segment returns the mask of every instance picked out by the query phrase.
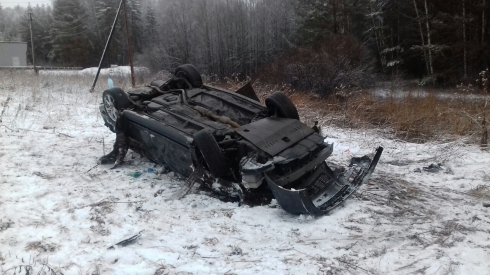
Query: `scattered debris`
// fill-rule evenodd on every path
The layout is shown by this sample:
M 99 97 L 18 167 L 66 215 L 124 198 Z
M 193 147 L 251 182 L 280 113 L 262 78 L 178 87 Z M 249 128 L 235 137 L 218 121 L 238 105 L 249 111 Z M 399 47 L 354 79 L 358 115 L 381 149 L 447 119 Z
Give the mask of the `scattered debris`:
M 193 187 L 198 180 L 199 179 L 203 177 L 205 173 L 204 168 L 202 165 L 198 165 L 194 170 L 192 174 L 188 177 L 185 183 L 181 189 L 179 194 L 178 195 L 178 199 L 181 199 L 187 195 Z
M 129 238 L 117 243 L 114 245 L 109 247 L 108 249 L 114 249 L 116 245 L 117 246 L 123 246 L 121 247 L 127 246 L 133 244 L 136 240 L 142 236 L 142 232 L 145 230 L 142 230 L 137 234 Z
M 59 135 L 60 135 L 70 138 L 74 138 L 74 137 L 67 134 L 66 134 L 59 132 L 55 132 Z
M 137 178 L 142 175 L 142 172 L 138 172 L 140 171 L 133 173 L 132 172 L 131 177 L 136 178 Z
M 427 167 L 423 167 L 423 170 L 427 172 L 433 173 L 437 173 L 438 172 L 442 169 L 440 164 L 431 164 Z
M 386 162 L 387 164 L 400 167 L 404 166 L 408 166 L 410 163 L 407 161 L 396 160 L 392 161 Z
M 368 156 L 365 156 L 361 157 L 353 157 L 351 160 L 349 167 L 353 166 L 354 165 L 362 166 L 363 165 L 368 164 L 372 161 L 371 160 Z
M 156 193 L 155 191 L 154 197 L 156 197 L 160 195 L 164 192 L 164 189 L 159 189 Z
M 244 254 L 243 253 L 242 249 L 236 246 L 232 248 L 234 249 L 233 250 L 230 254 L 230 256 L 236 255 L 240 256 Z
M 445 169 L 445 173 L 444 171 L 445 174 L 454 175 L 454 173 L 452 169 L 448 167 Z
M 92 170 L 100 165 L 101 164 L 96 164 L 96 165 L 89 169 L 86 173 L 90 172 Z

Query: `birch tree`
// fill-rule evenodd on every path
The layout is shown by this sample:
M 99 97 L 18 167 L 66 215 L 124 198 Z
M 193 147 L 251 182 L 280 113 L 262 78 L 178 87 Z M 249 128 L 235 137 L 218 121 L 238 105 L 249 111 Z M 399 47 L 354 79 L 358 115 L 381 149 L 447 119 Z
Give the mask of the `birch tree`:
M 431 70 L 430 70 L 428 54 L 427 51 L 428 49 L 425 44 L 425 38 L 423 29 L 422 24 L 422 19 L 420 15 L 416 0 L 413 0 L 413 4 L 416 16 L 415 21 L 416 19 L 419 29 L 419 31 L 421 39 L 421 44 L 427 71 L 428 74 L 430 74 Z

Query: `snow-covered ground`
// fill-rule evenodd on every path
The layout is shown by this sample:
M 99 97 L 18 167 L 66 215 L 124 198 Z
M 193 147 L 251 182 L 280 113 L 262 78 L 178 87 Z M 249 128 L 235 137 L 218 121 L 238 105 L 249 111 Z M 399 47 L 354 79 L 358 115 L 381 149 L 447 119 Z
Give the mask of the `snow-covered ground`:
M 43 76 L 55 75 L 60 76 L 95 76 L 97 72 L 98 68 L 96 67 L 87 68 L 82 70 L 63 70 L 65 71 L 57 70 L 40 70 L 39 74 Z M 108 76 L 127 77 L 131 75 L 131 70 L 129 66 L 114 66 L 110 68 L 103 68 L 100 72 L 100 76 Z M 149 69 L 144 67 L 134 67 L 135 74 L 148 76 L 150 74 Z
M 468 101 L 484 100 L 488 97 L 482 93 L 479 89 L 472 86 L 457 86 L 456 90 L 454 88 L 445 90 L 436 88 L 428 89 L 427 87 L 419 86 L 411 81 L 401 81 L 399 82 L 378 82 L 372 91 L 372 94 L 376 97 L 384 99 L 389 98 L 402 100 L 408 98 L 424 98 L 434 96 L 439 99 L 461 101 L 461 100 Z
M 328 161 L 334 164 L 345 164 L 354 155 L 372 154 L 377 146 L 382 145 L 385 151 L 371 181 L 343 206 L 323 217 L 289 215 L 274 203 L 266 206 L 252 207 L 223 202 L 195 190 L 181 200 L 176 200 L 173 195 L 180 190 L 184 180 L 173 174 L 162 175 L 148 170 L 162 171 L 159 167 L 130 152 L 123 167 L 111 171 L 108 166 L 96 166 L 97 158 L 111 150 L 114 135 L 104 126 L 98 111 L 101 93 L 88 94 L 89 82 L 62 82 L 59 77 L 43 76 L 23 82 L 16 77 L 0 79 L 0 273 L 16 274 L 26 274 L 25 267 L 19 273 L 19 265 L 30 265 L 36 273 L 48 267 L 65 274 L 490 274 L 490 211 L 481 204 L 488 198 L 490 154 L 464 142 L 416 144 L 395 140 L 385 130 L 350 130 L 324 126 L 327 141 L 336 143 L 334 154 Z M 141 236 L 133 244 L 107 249 L 115 244 L 141 232 Z M 422 167 L 442 163 L 442 169 L 437 172 L 427 172 Z M 130 176 L 137 171 L 144 172 L 138 179 Z

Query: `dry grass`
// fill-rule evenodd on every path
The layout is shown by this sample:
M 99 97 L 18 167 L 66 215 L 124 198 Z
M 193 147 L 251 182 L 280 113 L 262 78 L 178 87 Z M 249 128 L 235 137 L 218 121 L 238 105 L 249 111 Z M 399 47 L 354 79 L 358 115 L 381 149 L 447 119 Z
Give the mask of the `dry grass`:
M 356 128 L 373 127 L 384 129 L 391 129 L 396 137 L 405 140 L 415 142 L 426 142 L 430 140 L 441 139 L 451 136 L 458 136 L 473 137 L 479 133 L 481 127 L 472 119 L 477 116 L 477 103 L 460 96 L 453 99 L 441 99 L 435 93 L 430 93 L 426 96 L 422 97 L 409 93 L 403 98 L 391 96 L 384 98 L 377 97 L 370 92 L 360 91 L 345 97 L 338 96 L 324 99 L 303 93 L 294 93 L 290 94 L 293 101 L 299 106 L 303 107 L 301 111 L 312 110 L 319 113 L 320 117 L 330 117 L 329 121 L 340 126 Z
M 479 185 L 468 192 L 468 194 L 472 196 L 486 201 L 490 200 L 490 185 L 486 184 L 484 185 Z
M 101 76 L 94 92 L 90 93 L 89 91 L 93 81 L 93 76 L 75 75 L 75 72 L 63 72 L 59 74 L 42 72 L 40 75 L 36 75 L 32 72 L 28 71 L 20 71 L 0 70 L 0 126 L 2 131 L 8 129 L 16 131 L 21 130 L 32 131 L 33 122 L 43 125 L 43 132 L 51 131 L 55 133 L 60 121 L 64 121 L 68 117 L 79 116 L 86 111 L 86 107 L 90 106 L 93 111 L 88 115 L 97 117 L 99 116 L 98 105 L 101 101 L 101 95 L 103 90 L 107 88 L 107 76 Z M 129 80 L 115 78 L 115 82 L 124 88 L 128 88 Z M 5 117 L 11 117 L 8 121 L 4 119 Z
M 391 97 L 384 99 L 377 98 L 370 93 L 359 92 L 347 99 L 337 97 L 330 100 L 315 100 L 316 104 L 315 108 L 321 108 L 331 113 L 340 115 L 343 119 L 339 122 L 346 126 L 357 128 L 375 126 L 381 128 L 393 130 L 397 138 L 414 142 L 426 142 L 430 140 L 444 138 L 448 135 L 459 136 L 473 136 L 478 132 L 479 126 L 465 114 L 476 116 L 475 103 L 464 100 L 452 100 L 442 99 L 433 94 L 425 97 L 419 97 L 409 94 L 403 99 Z
M 297 91 L 286 85 L 276 85 L 268 84 L 258 81 L 254 83 L 254 88 L 262 101 L 270 94 L 276 91 L 283 91 L 290 97 L 297 107 L 305 123 L 310 124 L 318 120 L 322 125 L 333 124 L 341 127 L 358 128 L 377 128 L 391 131 L 396 138 L 413 142 L 422 143 L 433 140 L 450 139 L 461 137 L 467 137 L 476 143 L 481 136 L 480 109 L 483 99 L 481 95 L 470 95 L 452 90 L 427 89 L 421 92 L 419 88 L 412 88 L 402 94 L 395 92 L 383 97 L 375 95 L 374 91 L 339 91 L 333 96 L 326 98 L 320 97 L 314 94 Z M 224 83 L 218 85 L 231 90 L 236 90 L 246 83 L 229 80 Z

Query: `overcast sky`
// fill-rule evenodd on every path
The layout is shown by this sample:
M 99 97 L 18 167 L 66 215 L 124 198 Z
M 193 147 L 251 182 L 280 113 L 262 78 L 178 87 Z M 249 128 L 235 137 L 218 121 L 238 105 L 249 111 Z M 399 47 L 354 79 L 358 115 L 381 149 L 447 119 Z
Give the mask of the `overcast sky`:
M 27 7 L 29 2 L 30 4 L 31 2 L 31 6 L 41 5 L 43 4 L 47 5 L 51 5 L 52 0 L 0 0 L 0 5 L 3 7 L 14 7 L 18 5 L 23 7 Z

